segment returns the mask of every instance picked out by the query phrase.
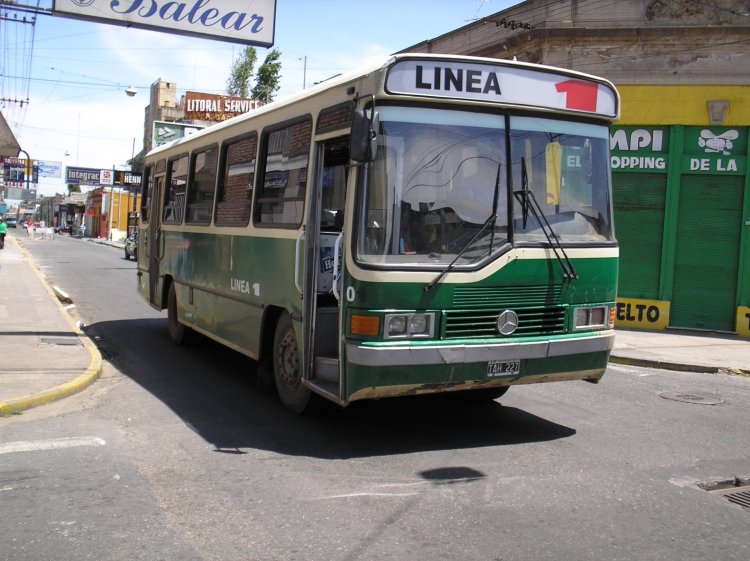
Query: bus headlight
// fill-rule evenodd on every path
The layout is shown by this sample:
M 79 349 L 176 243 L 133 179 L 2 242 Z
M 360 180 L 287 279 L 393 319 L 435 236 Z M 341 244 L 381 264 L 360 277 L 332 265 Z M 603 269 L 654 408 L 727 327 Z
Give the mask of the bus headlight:
M 397 315 L 397 316 L 386 316 L 386 322 L 388 326 L 388 336 L 401 336 L 406 335 L 407 320 L 406 316 Z
M 596 306 L 594 307 L 580 307 L 575 309 L 574 316 L 574 325 L 575 329 L 587 329 L 606 328 L 610 326 L 609 320 L 610 316 L 610 311 L 608 306 Z
M 385 338 L 427 338 L 432 337 L 434 332 L 435 316 L 433 313 L 415 313 L 413 314 L 387 314 L 385 317 Z

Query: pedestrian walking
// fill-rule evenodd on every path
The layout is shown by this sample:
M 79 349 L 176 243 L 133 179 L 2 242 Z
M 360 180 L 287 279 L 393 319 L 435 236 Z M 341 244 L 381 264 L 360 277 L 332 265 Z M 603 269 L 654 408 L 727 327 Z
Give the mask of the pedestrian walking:
M 5 239 L 7 232 L 7 224 L 4 218 L 0 218 L 0 250 L 5 248 L 4 247 Z

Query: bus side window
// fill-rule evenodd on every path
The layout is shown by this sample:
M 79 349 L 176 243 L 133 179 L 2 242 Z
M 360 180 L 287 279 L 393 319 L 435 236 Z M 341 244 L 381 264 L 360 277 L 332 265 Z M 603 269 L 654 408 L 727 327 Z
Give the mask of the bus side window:
M 188 204 L 186 222 L 193 224 L 201 224 L 206 225 L 210 224 L 213 207 L 218 157 L 218 146 L 193 153 L 191 160 L 190 179 L 188 187 Z
M 165 194 L 165 202 L 163 216 L 163 222 L 174 224 L 182 224 L 185 204 L 189 157 L 185 155 L 169 161 L 168 178 L 168 189 Z
M 264 133 L 264 141 L 262 145 L 262 176 L 259 183 L 254 212 L 254 222 L 263 226 L 296 227 L 302 223 L 308 172 L 308 163 L 313 120 L 308 116 L 290 125 Z
M 254 181 L 257 144 L 257 133 L 253 132 L 251 135 L 224 145 L 222 155 L 222 169 L 218 189 L 215 223 L 218 226 L 246 226 L 249 221 Z
M 147 167 L 144 172 L 142 181 L 143 181 L 141 200 L 140 216 L 142 224 L 147 224 L 149 221 L 153 188 L 154 168 L 152 167 Z

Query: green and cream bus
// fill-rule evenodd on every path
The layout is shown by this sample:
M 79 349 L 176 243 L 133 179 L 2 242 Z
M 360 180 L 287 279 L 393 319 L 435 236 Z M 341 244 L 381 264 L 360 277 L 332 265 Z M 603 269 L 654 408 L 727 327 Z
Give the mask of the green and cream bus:
M 406 54 L 392 57 L 355 74 L 340 77 L 155 149 L 146 155 L 138 253 L 138 291 L 155 309 L 167 310 L 169 337 L 180 344 L 196 331 L 258 361 L 259 377 L 275 384 L 284 406 L 301 413 L 323 398 L 344 406 L 355 400 L 444 392 L 495 399 L 512 385 L 569 380 L 598 381 L 604 374 L 612 344 L 619 253 L 613 229 L 608 127 L 619 115 L 619 96 L 610 82 L 586 74 L 511 61 L 468 57 Z

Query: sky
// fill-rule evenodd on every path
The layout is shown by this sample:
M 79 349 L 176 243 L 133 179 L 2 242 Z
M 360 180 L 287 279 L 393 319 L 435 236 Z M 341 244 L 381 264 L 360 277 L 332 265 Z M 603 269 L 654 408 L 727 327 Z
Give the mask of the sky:
M 0 43 L 4 50 L 0 71 L 0 108 L 20 144 L 32 159 L 61 162 L 63 167 L 76 166 L 103 169 L 125 169 L 126 162 L 141 151 L 145 113 L 151 84 L 159 79 L 176 83 L 178 100 L 187 90 L 224 94 L 234 60 L 244 49 L 244 45 L 75 20 L 57 16 L 37 15 L 35 25 L 0 21 Z M 275 99 L 281 99 L 315 83 L 451 31 L 519 3 L 507 0 L 381 0 L 369 3 L 355 3 L 342 0 L 276 0 L 275 45 L 281 52 L 281 87 Z M 39 185 L 38 195 L 68 192 L 63 179 L 42 178 Z M 266 48 L 256 47 L 260 64 L 268 52 Z M 137 93 L 131 97 L 124 92 L 134 88 Z M 29 100 L 22 105 L 6 100 Z

